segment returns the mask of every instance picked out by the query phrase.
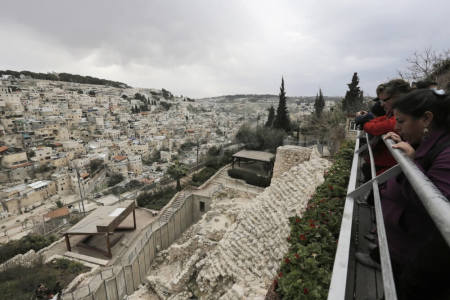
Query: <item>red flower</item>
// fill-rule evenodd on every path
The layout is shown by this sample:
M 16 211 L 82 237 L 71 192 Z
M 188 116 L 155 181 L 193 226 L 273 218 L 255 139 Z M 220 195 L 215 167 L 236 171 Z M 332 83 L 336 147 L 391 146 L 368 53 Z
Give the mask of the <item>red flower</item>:
M 323 199 L 320 200 L 321 203 L 324 203 L 325 201 L 324 197 Z
M 313 228 L 315 228 L 315 224 L 314 223 L 310 223 L 310 227 Z
M 278 276 L 280 279 L 283 275 L 283 273 L 281 272 L 279 272 Z
M 333 191 L 334 187 L 331 185 L 328 186 L 328 187 L 330 191 Z
M 276 279 L 274 279 L 273 283 L 276 287 L 278 283 L 278 280 Z
M 300 259 L 300 257 L 298 253 L 295 253 L 295 257 L 298 259 Z
M 296 220 L 296 223 L 300 223 L 301 221 L 301 219 L 300 218 L 296 218 L 295 222 Z
M 300 240 L 304 241 L 305 239 L 306 241 L 306 238 L 304 234 L 301 234 L 300 236 Z
M 290 263 L 290 260 L 287 256 L 285 259 L 285 263 L 288 264 Z
M 305 295 L 309 293 L 309 290 L 306 288 L 304 288 L 303 292 Z
M 289 242 L 291 239 L 290 235 L 287 239 Z

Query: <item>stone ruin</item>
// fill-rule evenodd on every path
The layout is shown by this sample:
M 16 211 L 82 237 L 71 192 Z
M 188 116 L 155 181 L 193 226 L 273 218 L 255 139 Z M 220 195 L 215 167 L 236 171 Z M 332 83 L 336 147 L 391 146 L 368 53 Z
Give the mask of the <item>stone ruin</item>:
M 270 186 L 257 196 L 229 188 L 224 189 L 214 195 L 212 200 L 211 209 L 205 213 L 200 221 L 189 228 L 176 243 L 158 254 L 148 277 L 149 293 L 162 299 L 188 299 L 192 297 L 203 299 L 264 299 L 267 290 L 274 278 L 284 255 L 288 249 L 287 237 L 290 231 L 288 218 L 296 214 L 301 215 L 306 208 L 308 200 L 319 184 L 323 182 L 324 171 L 331 165 L 329 161 L 321 158 L 317 151 L 305 148 L 288 146 L 278 148 L 275 166 L 277 171 Z

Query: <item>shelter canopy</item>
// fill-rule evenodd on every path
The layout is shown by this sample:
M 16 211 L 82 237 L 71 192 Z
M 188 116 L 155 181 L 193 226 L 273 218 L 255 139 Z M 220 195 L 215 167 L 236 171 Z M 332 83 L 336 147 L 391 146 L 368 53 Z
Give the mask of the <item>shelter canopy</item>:
M 245 150 L 241 150 L 233 155 L 234 158 L 247 159 L 257 161 L 267 162 L 271 162 L 274 160 L 275 156 L 274 154 L 268 152 L 258 151 Z

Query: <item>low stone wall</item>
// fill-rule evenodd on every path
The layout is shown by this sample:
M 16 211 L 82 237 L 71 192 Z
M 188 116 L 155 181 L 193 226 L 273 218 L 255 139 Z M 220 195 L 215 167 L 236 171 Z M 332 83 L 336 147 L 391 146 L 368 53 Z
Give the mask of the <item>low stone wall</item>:
M 24 254 L 19 254 L 13 257 L 0 265 L 0 272 L 2 272 L 9 268 L 17 266 L 21 266 L 30 267 L 35 264 L 42 260 L 45 263 L 48 258 L 46 254 L 48 250 L 58 243 L 63 242 L 63 237 L 48 246 L 39 250 L 38 252 L 33 251 L 35 250 L 30 250 Z
M 282 146 L 277 148 L 276 157 L 272 178 L 278 178 L 282 174 L 286 172 L 293 166 L 298 165 L 310 159 L 311 154 L 313 150 L 310 148 L 301 147 L 297 146 L 288 145 L 286 146 Z

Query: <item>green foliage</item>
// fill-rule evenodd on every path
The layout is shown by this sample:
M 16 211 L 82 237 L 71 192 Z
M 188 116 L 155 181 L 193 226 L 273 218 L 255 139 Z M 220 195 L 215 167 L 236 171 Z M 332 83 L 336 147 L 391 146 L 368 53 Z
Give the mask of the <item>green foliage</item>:
M 94 173 L 99 169 L 103 167 L 104 167 L 104 161 L 101 159 L 94 159 L 89 162 L 89 168 L 91 173 Z
M 162 94 L 165 99 L 172 99 L 173 97 L 172 93 L 167 90 L 166 91 L 163 87 L 162 90 Z
M 164 101 L 160 101 L 160 105 L 164 108 L 164 110 L 168 111 L 172 105 L 173 104 Z
M 155 162 L 160 162 L 161 158 L 160 152 L 159 150 L 155 150 L 147 157 L 142 159 L 143 164 L 148 165 L 150 165 L 154 163 Z
M 118 173 L 115 173 L 111 175 L 108 181 L 108 186 L 111 187 L 123 181 L 124 177 L 123 175 Z
M 18 240 L 11 241 L 4 245 L 0 246 L 0 264 L 8 260 L 18 254 L 23 254 L 27 252 L 32 249 L 38 251 L 54 242 L 57 238 L 52 235 L 47 237 L 39 235 L 34 234 L 30 234 Z
M 314 105 L 315 109 L 315 115 L 319 118 L 321 117 L 322 113 L 323 110 L 325 106 L 325 102 L 321 89 L 319 89 L 319 93 L 316 97 Z
M 205 182 L 212 176 L 216 173 L 217 170 L 215 168 L 207 167 L 205 168 L 204 168 L 199 172 L 193 175 L 192 179 L 191 184 L 195 186 L 199 186 L 203 184 Z
M 275 110 L 273 106 L 271 106 L 268 110 L 269 114 L 268 112 L 268 118 L 265 124 L 265 127 L 272 127 L 274 122 L 275 116 Z
M 143 192 L 137 196 L 137 202 L 140 207 L 144 207 L 149 209 L 158 210 L 159 210 L 165 206 L 176 193 L 176 189 L 170 187 L 166 189 L 161 189 L 154 192 Z
M 142 182 L 135 180 L 131 180 L 124 186 L 116 186 L 111 189 L 110 192 L 115 195 L 119 195 L 126 192 L 142 187 L 144 185 Z
M 187 141 L 182 144 L 181 143 L 180 149 L 184 151 L 188 151 L 190 150 L 198 144 L 192 141 L 188 140 Z
M 64 205 L 61 200 L 57 200 L 55 203 L 58 208 L 62 208 Z
M 20 266 L 8 269 L 6 271 L 0 272 L 0 294 L 2 295 L 2 299 L 24 300 L 35 299 L 34 296 L 39 285 L 44 285 L 48 291 L 48 295 L 58 293 L 64 288 L 79 274 L 87 271 L 90 269 L 77 262 L 75 262 L 65 259 L 57 259 L 47 264 L 39 264 L 28 268 Z M 47 297 L 41 299 L 51 299 Z
M 27 71 L 19 71 L 21 72 L 15 71 L 7 70 L 5 71 L 0 71 L 0 76 L 5 75 L 11 75 L 15 77 L 19 78 L 21 74 L 28 76 L 34 79 L 50 80 L 54 81 L 73 82 L 78 83 L 89 84 L 106 85 L 120 88 L 125 87 L 130 87 L 125 84 L 120 82 L 112 81 L 104 79 L 101 79 L 89 76 L 84 76 L 66 73 L 58 73 L 60 74 L 52 73 L 38 73 Z
M 55 169 L 55 167 L 48 164 L 45 164 L 41 165 L 33 171 L 36 173 L 43 173 L 48 172 Z
M 346 143 L 340 149 L 330 170 L 325 173 L 325 182 L 316 188 L 316 193 L 312 196 L 302 217 L 297 216 L 290 218 L 291 230 L 288 240 L 290 245 L 281 265 L 280 271 L 276 280 L 278 285 L 277 291 L 279 296 L 284 299 L 326 299 L 332 271 L 342 215 L 353 154 L 353 143 Z
M 147 98 L 143 95 L 139 93 L 136 93 L 134 96 L 134 98 L 141 101 L 142 102 L 147 103 Z
M 266 187 L 270 185 L 270 183 L 271 179 L 269 178 L 258 175 L 252 172 L 241 169 L 229 169 L 228 171 L 228 175 L 233 178 L 242 179 L 247 183 L 251 185 L 253 185 L 261 187 Z
M 253 150 L 268 151 L 275 153 L 277 147 L 283 145 L 283 141 L 286 135 L 285 131 L 278 129 L 263 127 L 253 128 L 248 125 L 250 124 L 243 124 L 238 131 L 235 138 L 238 143 L 243 143 L 247 149 Z
M 188 170 L 186 166 L 178 161 L 177 160 L 174 164 L 170 165 L 167 171 L 168 175 L 173 179 L 177 181 L 177 190 L 179 191 L 181 190 L 181 186 L 180 179 L 184 176 L 185 176 Z
M 284 84 L 284 78 L 282 78 L 282 82 L 281 84 L 279 98 L 279 102 L 277 110 L 277 113 L 273 123 L 273 127 L 279 129 L 281 129 L 287 132 L 290 131 L 290 121 L 289 114 L 287 109 L 286 100 L 286 96 Z
M 361 107 L 363 104 L 363 92 L 358 85 L 359 85 L 359 79 L 357 74 L 356 71 L 353 75 L 352 80 L 348 85 L 349 90 L 346 93 L 345 97 L 342 101 L 342 107 L 345 112 L 350 113 L 354 113 L 358 111 Z

